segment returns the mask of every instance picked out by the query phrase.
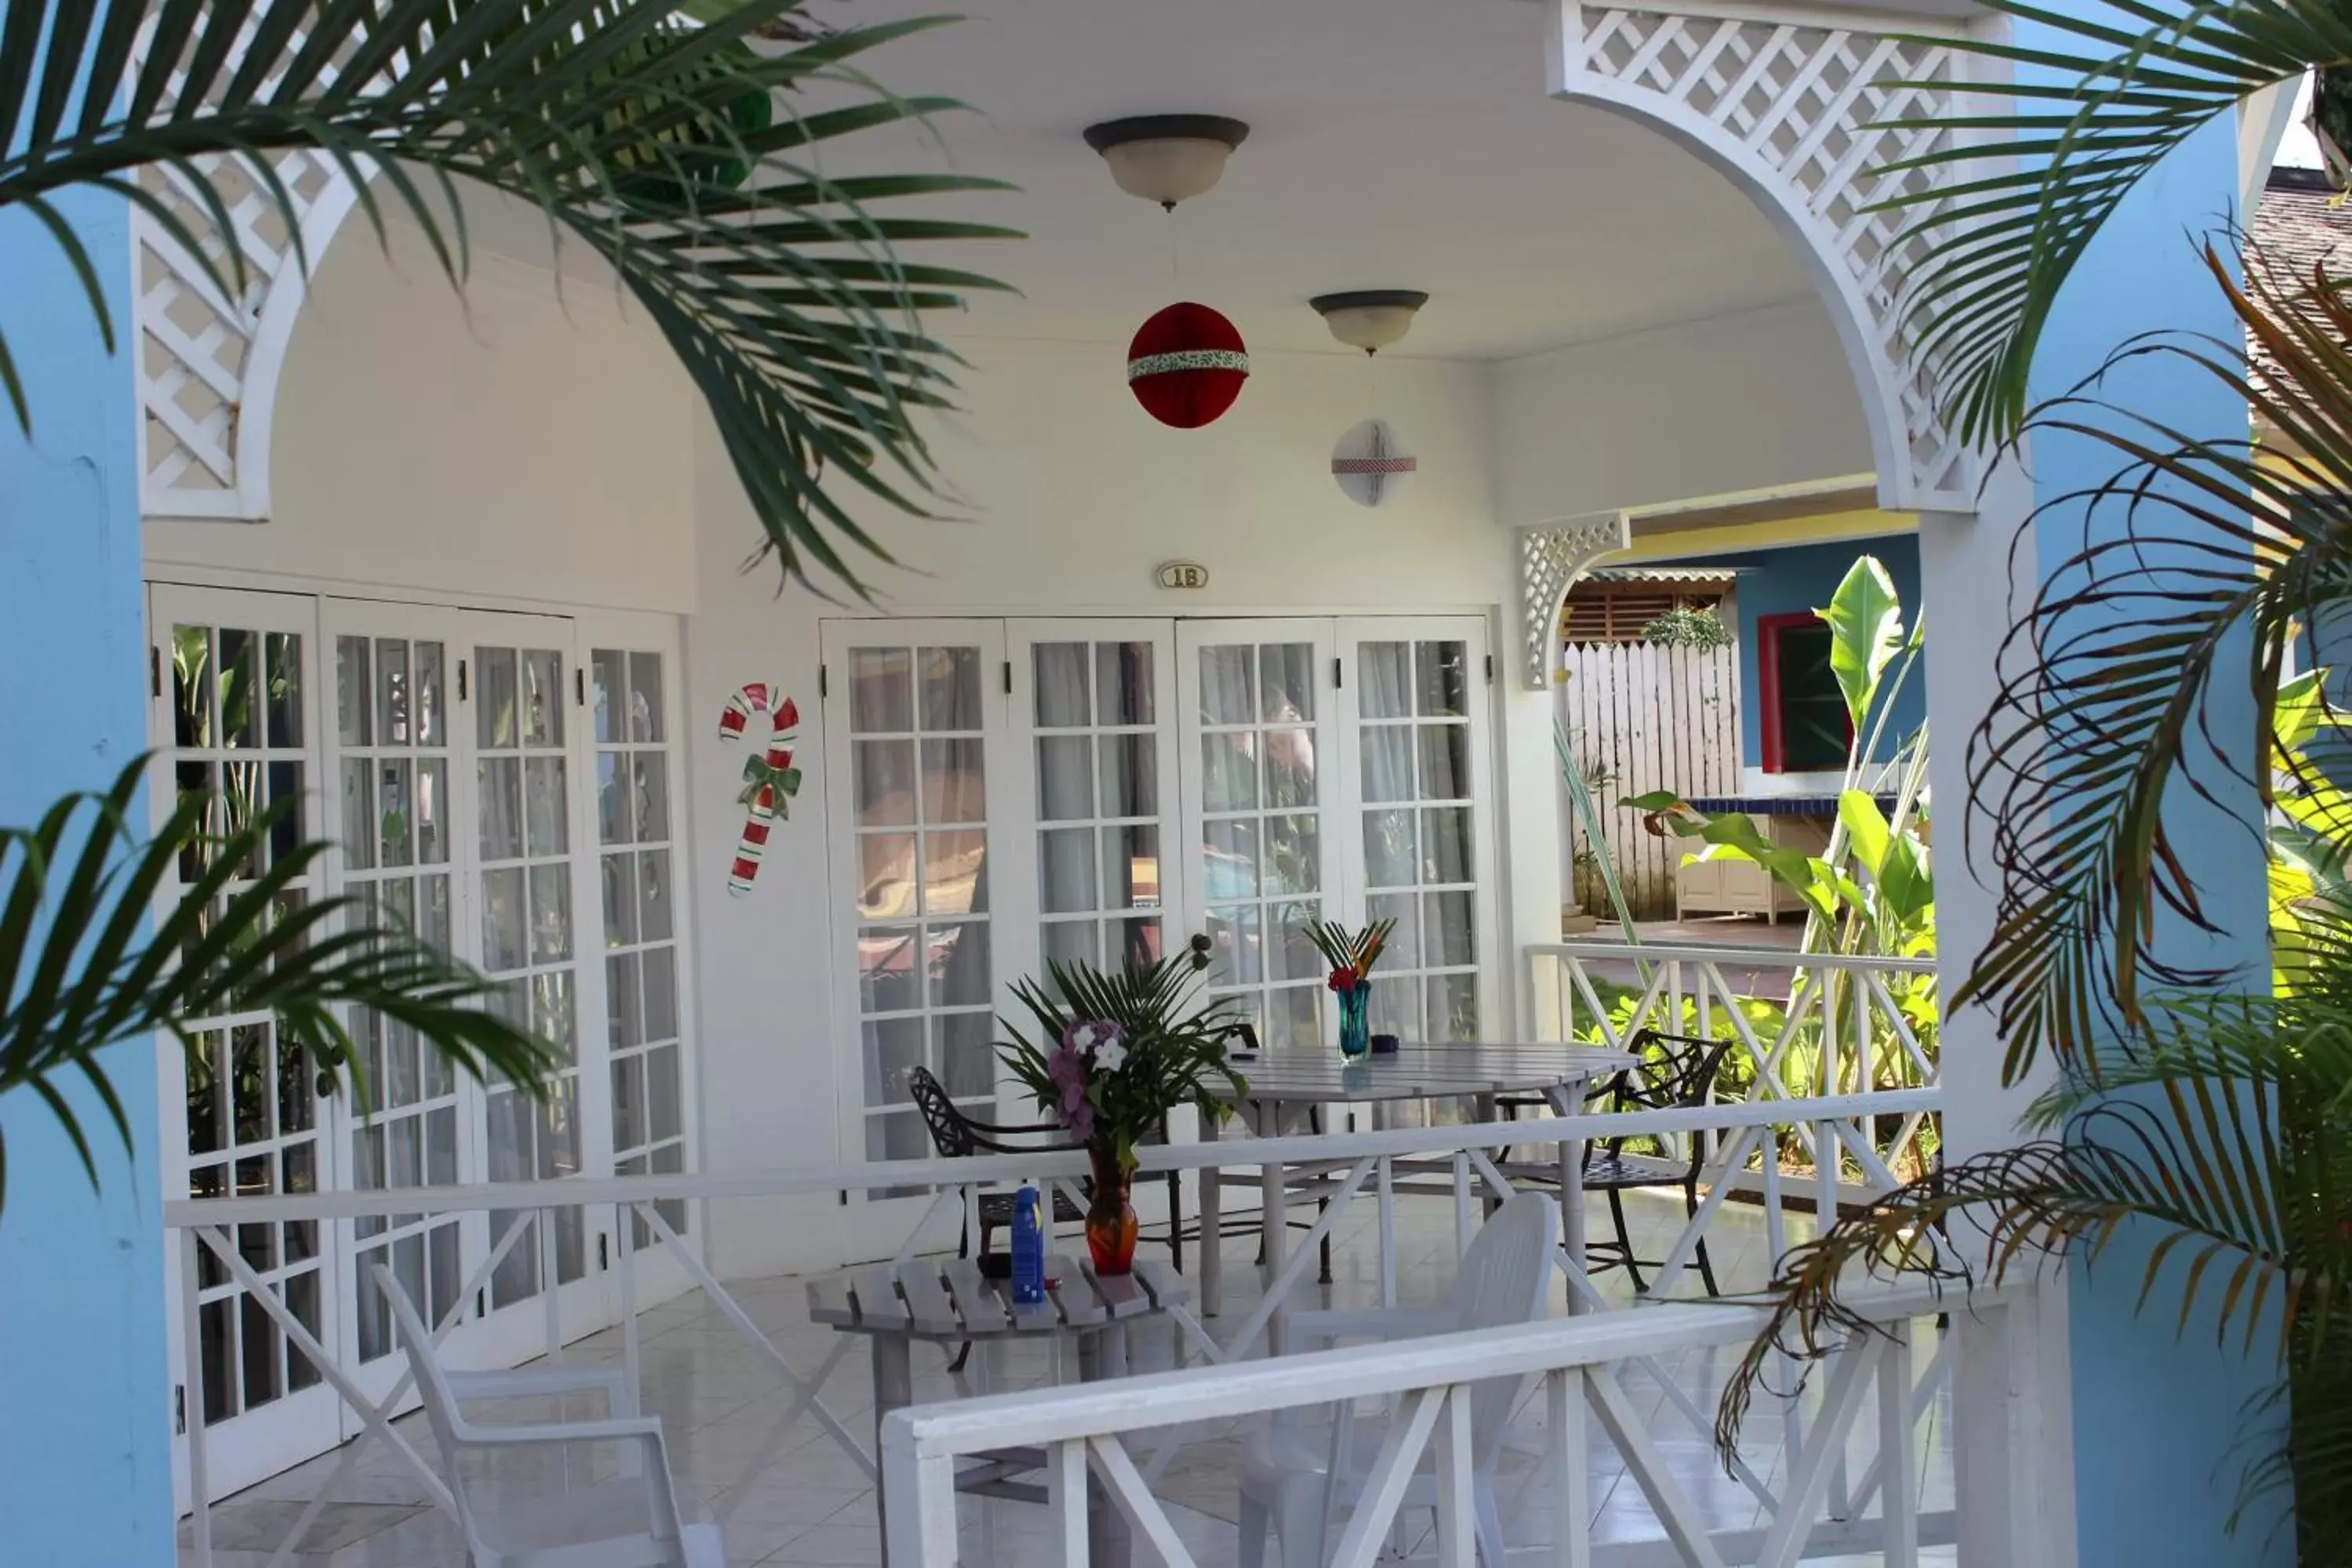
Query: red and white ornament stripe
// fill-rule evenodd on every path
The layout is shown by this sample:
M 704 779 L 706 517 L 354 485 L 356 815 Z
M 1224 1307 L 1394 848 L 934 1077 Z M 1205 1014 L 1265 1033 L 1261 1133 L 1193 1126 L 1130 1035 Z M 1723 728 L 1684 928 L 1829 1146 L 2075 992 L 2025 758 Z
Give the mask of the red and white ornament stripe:
M 721 741 L 741 740 L 753 713 L 769 714 L 772 730 L 764 761 L 772 774 L 780 774 L 791 767 L 793 754 L 790 748 L 799 719 L 796 704 L 775 683 L 753 682 L 741 687 L 728 701 L 719 722 Z M 761 864 L 777 811 L 776 784 L 772 778 L 761 784 L 749 802 L 749 815 L 730 868 L 728 887 L 731 896 L 749 893 Z
M 1191 371 L 1217 370 L 1247 373 L 1250 367 L 1246 353 L 1238 351 L 1204 349 L 1179 351 L 1144 355 L 1129 360 L 1127 373 L 1130 383 L 1149 376 Z

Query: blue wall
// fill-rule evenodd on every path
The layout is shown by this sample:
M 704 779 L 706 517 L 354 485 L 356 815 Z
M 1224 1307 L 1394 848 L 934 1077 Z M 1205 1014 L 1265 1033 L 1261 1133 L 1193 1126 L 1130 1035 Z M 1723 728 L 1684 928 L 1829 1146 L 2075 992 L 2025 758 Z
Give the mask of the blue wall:
M 112 1050 L 106 1063 L 141 1143 L 129 1162 L 88 1093 L 73 1091 L 99 1155 L 103 1188 L 94 1195 L 67 1140 L 29 1092 L 0 1099 L 8 1163 L 5 1211 L 0 1215 L 0 1560 L 12 1568 L 163 1568 L 174 1561 L 153 1048 L 145 1043 Z M 131 359 L 104 353 L 82 292 L 58 248 L 27 216 L 0 211 L 0 318 L 35 410 L 35 438 L 28 446 L 13 418 L 0 412 L 0 823 L 27 824 L 63 792 L 109 784 L 144 744 L 143 618 Z M 71 192 L 58 203 L 82 237 L 105 284 L 118 332 L 129 323 L 129 245 L 124 207 L 113 199 Z
M 2226 1534 L 2235 1483 L 2249 1455 L 2247 1401 L 2270 1385 L 2269 1348 L 2259 1341 L 2252 1363 L 2217 1347 L 2210 1315 L 2175 1333 L 2179 1267 L 2143 1316 L 2136 1308 L 2147 1239 L 2128 1236 L 2093 1275 L 2074 1268 L 2070 1291 L 2078 1532 L 2083 1568 L 2137 1568 L 2148 1564 L 2229 1568 L 2294 1562 L 2292 1535 L 2260 1515 Z M 2227 115 L 2194 136 L 2128 199 L 2088 249 L 2054 311 L 2035 364 L 2034 397 L 2063 394 L 2131 335 L 2162 329 L 2237 342 L 2240 330 L 2192 243 L 2231 209 L 2236 182 L 2234 124 Z M 2156 933 L 2163 951 L 2178 959 L 2243 963 L 2247 986 L 2266 988 L 2263 886 L 2259 850 L 2242 826 L 2223 824 L 2222 810 L 2175 792 L 2168 808 L 2173 843 L 2198 880 L 2209 913 L 2231 937 L 2214 941 L 2172 924 Z M 2115 474 L 2119 456 L 2081 437 L 2035 436 L 2028 462 L 2039 503 L 2053 508 L 2041 521 L 2035 547 L 2045 580 L 2089 537 L 2117 537 L 2125 521 L 2120 507 L 2088 515 L 2061 499 Z M 2109 395 L 2176 430 L 2216 439 L 2243 440 L 2249 417 L 2242 400 L 2210 376 L 2143 358 L 2109 386 Z M 2218 735 L 2252 734 L 2250 707 L 2232 722 L 2226 705 L 2216 710 Z M 2020 44 L 2074 48 L 2031 24 L 2019 25 Z M 2159 571 L 2168 558 L 2159 545 L 2147 557 Z M 2250 812 L 2250 796 L 2230 804 Z
M 1741 692 L 1741 764 L 1762 767 L 1760 669 L 1757 627 L 1759 617 L 1808 612 L 1824 607 L 1853 563 L 1864 554 L 1876 556 L 1885 566 L 1904 606 L 1906 631 L 1916 617 L 1921 602 L 1916 537 L 1907 535 L 1788 547 L 1708 560 L 1741 568 L 1736 593 Z M 1893 724 L 1876 756 L 1885 761 L 1897 742 L 1926 721 L 1925 684 L 1920 669 L 1914 668 L 1895 700 Z

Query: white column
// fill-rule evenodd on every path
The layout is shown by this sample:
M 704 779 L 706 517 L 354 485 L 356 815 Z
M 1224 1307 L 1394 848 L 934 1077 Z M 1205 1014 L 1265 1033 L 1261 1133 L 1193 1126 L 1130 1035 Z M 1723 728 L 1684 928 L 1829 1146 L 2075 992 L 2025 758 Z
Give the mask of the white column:
M 2011 551 L 2033 506 L 2031 480 L 2011 464 L 1992 476 L 1978 514 L 1923 514 L 1919 537 L 1922 584 L 1940 982 L 1948 997 L 1990 935 L 1995 910 L 1994 879 L 1984 855 L 1980 823 L 1975 862 L 1968 858 L 1968 750 L 1998 688 L 1997 661 L 2007 630 L 2038 584 L 2038 566 L 2029 548 L 2016 584 L 2011 582 Z M 2069 1568 L 2074 1560 L 2071 1406 L 2063 1283 L 2053 1282 L 2043 1299 L 1980 1318 L 1955 1313 L 1954 1436 L 1960 1561 L 2026 1568 Z M 2040 1083 L 2001 1085 L 2002 1044 L 1990 1012 L 1974 1006 L 1945 1014 L 1938 1034 L 1947 1161 L 2014 1145 L 2019 1117 Z

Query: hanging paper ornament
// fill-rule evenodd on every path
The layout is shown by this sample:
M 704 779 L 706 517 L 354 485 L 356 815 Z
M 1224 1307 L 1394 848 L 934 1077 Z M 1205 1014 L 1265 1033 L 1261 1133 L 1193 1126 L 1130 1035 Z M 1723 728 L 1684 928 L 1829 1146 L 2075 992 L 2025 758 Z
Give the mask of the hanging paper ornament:
M 1213 422 L 1234 403 L 1250 371 L 1244 343 L 1229 320 L 1206 306 L 1186 301 L 1165 308 L 1146 321 L 1130 343 L 1127 370 L 1130 389 L 1147 412 L 1161 423 L 1179 428 L 1197 428 Z
M 1373 417 L 1353 426 L 1341 436 L 1331 455 L 1331 471 L 1338 485 L 1351 500 L 1369 508 L 1381 507 L 1401 496 L 1412 474 L 1417 471 L 1417 458 L 1406 453 L 1394 429 L 1382 420 Z
M 747 759 L 744 773 L 746 786 L 738 798 L 749 808 L 745 826 L 730 866 L 729 890 L 733 897 L 750 892 L 775 818 L 788 814 L 787 801 L 798 792 L 802 773 L 792 765 L 792 745 L 799 718 L 796 703 L 774 683 L 754 682 L 743 686 L 728 700 L 719 723 L 721 741 L 742 740 L 751 716 L 756 712 L 769 714 L 772 731 L 764 752 Z

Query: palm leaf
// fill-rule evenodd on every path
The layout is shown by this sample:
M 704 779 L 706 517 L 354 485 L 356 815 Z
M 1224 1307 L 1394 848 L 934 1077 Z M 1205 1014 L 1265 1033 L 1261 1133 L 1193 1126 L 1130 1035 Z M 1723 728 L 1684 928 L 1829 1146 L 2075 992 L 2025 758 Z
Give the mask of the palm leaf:
M 2009 439 L 2024 421 L 2032 362 L 2060 289 L 2097 232 L 2142 177 L 2179 144 L 2253 92 L 2316 67 L 2352 64 L 2352 19 L 2335 0 L 2199 0 L 2179 9 L 2118 0 L 2088 16 L 2010 0 L 1986 0 L 1989 8 L 2059 35 L 2075 46 L 2044 48 L 1983 41 L 1923 40 L 1987 58 L 1995 68 L 1971 74 L 1969 95 L 2009 103 L 2006 111 L 1889 122 L 1896 130 L 1943 129 L 1967 138 L 1885 166 L 1885 173 L 1934 168 L 1949 180 L 1885 202 L 1884 206 L 1915 209 L 1893 249 L 1925 239 L 1928 247 L 1909 278 L 1906 324 L 1916 354 L 1934 367 L 1948 416 L 1963 438 L 1984 445 Z
M 136 1134 L 100 1059 L 107 1047 L 166 1030 L 195 1054 L 203 1019 L 235 1013 L 270 1013 L 283 1039 L 367 1100 L 369 1087 L 343 1016 L 356 1008 L 409 1026 L 451 1063 L 476 1079 L 499 1078 L 537 1094 L 557 1050 L 487 1006 L 501 987 L 401 929 L 374 926 L 354 899 L 308 899 L 301 887 L 330 845 L 272 846 L 294 799 L 221 836 L 206 830 L 215 801 L 201 791 L 184 794 L 162 830 L 142 844 L 129 824 L 146 763 L 127 767 L 109 792 L 65 796 L 34 827 L 0 827 L 0 995 L 11 998 L 0 1017 L 0 1095 L 26 1089 L 51 1107 L 94 1184 L 97 1159 L 68 1090 L 78 1083 L 93 1095 L 126 1149 Z M 5 1143 L 0 1137 L 0 1205 L 5 1205 Z M 175 901 L 158 910 L 164 889 L 177 887 Z
M 541 206 L 552 226 L 603 257 L 668 342 L 706 401 L 784 578 L 829 581 L 863 594 L 862 567 L 888 555 L 857 520 L 852 504 L 929 518 L 940 494 L 919 420 L 952 402 L 954 353 L 922 332 L 915 314 L 997 285 L 971 272 L 902 265 L 899 245 L 1009 237 L 1012 230 L 936 213 L 937 200 L 1003 188 L 999 182 L 955 173 L 843 177 L 824 167 L 830 145 L 874 128 L 923 121 L 959 105 L 890 95 L 863 72 L 865 56 L 943 21 L 938 17 L 824 28 L 797 19 L 801 0 L 749 0 L 723 6 L 677 0 L 269 0 L 234 5 L 183 0 L 53 0 L 10 8 L 0 37 L 0 206 L 29 210 L 67 256 L 110 347 L 119 337 L 87 251 L 49 199 L 77 184 L 115 190 L 149 215 L 223 300 L 240 299 L 249 281 L 223 182 L 237 175 L 285 222 L 304 268 L 297 207 L 271 160 L 288 148 L 314 148 L 360 183 L 361 211 L 382 242 L 390 207 L 416 225 L 453 282 L 465 279 L 467 246 L 454 180 L 472 180 Z M 0 377 L 20 425 L 33 419 L 0 334 Z M 143 58 L 131 58 L 141 21 L 153 24 Z M 795 102 L 814 96 L 828 107 L 801 115 Z

